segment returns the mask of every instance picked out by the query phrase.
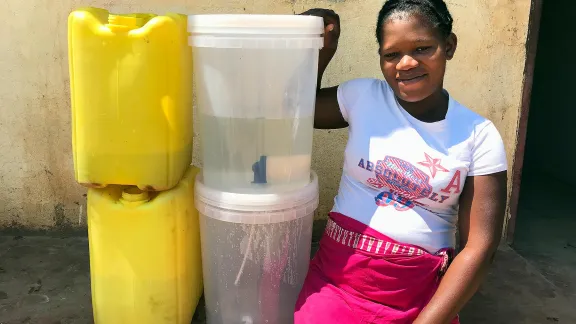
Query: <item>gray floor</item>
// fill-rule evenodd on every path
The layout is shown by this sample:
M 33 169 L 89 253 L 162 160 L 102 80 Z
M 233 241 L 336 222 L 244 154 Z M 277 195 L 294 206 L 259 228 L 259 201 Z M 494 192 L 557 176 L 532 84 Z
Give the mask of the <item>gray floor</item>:
M 0 238 L 0 323 L 5 324 L 77 324 L 92 323 L 90 294 L 88 243 L 85 238 L 14 237 L 5 236 Z M 487 282 L 462 314 L 462 323 L 576 323 L 576 311 L 573 306 L 553 282 L 542 275 L 537 269 L 509 247 L 503 246 Z M 203 317 L 200 311 L 194 323 L 203 323 Z
M 536 178 L 529 173 L 524 176 L 521 193 L 517 223 L 514 239 L 513 248 L 548 279 L 552 284 L 556 286 L 559 292 L 571 301 L 572 305 L 576 305 L 576 213 L 574 206 L 576 199 L 576 187 L 561 182 L 551 177 L 541 176 Z

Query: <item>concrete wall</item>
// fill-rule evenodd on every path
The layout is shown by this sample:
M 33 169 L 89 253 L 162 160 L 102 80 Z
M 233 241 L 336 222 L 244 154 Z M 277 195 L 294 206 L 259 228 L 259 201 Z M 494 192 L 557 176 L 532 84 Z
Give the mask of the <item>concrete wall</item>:
M 341 48 L 325 79 L 325 85 L 332 85 L 356 77 L 380 77 L 377 48 L 374 36 L 375 21 L 382 0 L 329 0 L 317 1 L 295 0 L 161 0 L 75 1 L 71 0 L 51 1 L 24 1 L 10 0 L 5 2 L 0 14 L 4 27 L 0 29 L 3 50 L 0 54 L 0 182 L 3 188 L 0 193 L 0 228 L 57 229 L 81 228 L 85 226 L 85 190 L 74 183 L 72 166 L 66 30 L 67 16 L 72 9 L 88 5 L 108 8 L 114 11 L 158 12 L 173 11 L 185 13 L 296 13 L 312 7 L 330 7 L 341 14 L 343 26 Z M 493 120 L 505 139 L 510 158 L 514 151 L 525 55 L 524 46 L 526 37 L 530 0 L 448 0 L 456 22 L 456 30 L 460 40 L 458 53 L 449 67 L 447 87 L 458 100 Z M 346 139 L 345 131 L 316 131 L 314 165 L 320 176 L 322 196 L 318 216 L 323 217 L 331 207 L 341 174 L 342 154 Z
M 572 77 L 576 72 L 576 64 L 564 64 L 564 56 L 576 50 L 576 44 L 562 39 L 568 35 L 573 35 L 576 30 L 573 20 L 573 13 L 576 9 L 576 2 L 570 1 L 566 2 L 548 1 L 543 4 L 542 17 L 530 111 L 527 137 L 526 154 L 524 164 L 524 174 L 545 177 L 550 176 L 571 184 L 576 182 L 576 172 L 568 167 L 576 163 L 576 152 L 575 148 L 576 134 L 573 123 L 576 118 L 576 103 L 574 95 L 574 82 Z M 555 158 L 551 158 L 553 152 Z

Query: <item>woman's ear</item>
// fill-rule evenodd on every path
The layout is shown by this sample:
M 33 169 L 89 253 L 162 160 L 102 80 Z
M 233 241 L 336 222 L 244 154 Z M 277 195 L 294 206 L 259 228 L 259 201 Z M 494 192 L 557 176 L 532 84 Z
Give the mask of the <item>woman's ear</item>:
M 458 43 L 457 36 L 453 33 L 451 33 L 446 40 L 446 46 L 445 48 L 447 60 L 451 60 L 453 58 L 457 48 L 457 41 Z

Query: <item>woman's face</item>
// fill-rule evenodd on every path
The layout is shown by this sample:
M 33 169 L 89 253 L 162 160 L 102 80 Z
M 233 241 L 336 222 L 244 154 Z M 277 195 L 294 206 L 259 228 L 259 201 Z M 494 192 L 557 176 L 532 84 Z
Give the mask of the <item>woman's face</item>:
M 452 58 L 456 49 L 456 37 L 454 33 L 444 40 L 436 29 L 431 28 L 429 23 L 419 15 L 413 14 L 411 15 L 393 15 L 384 22 L 383 31 L 383 40 L 380 52 L 381 69 L 386 80 L 400 99 L 407 102 L 418 102 L 443 89 L 443 82 L 446 66 L 446 62 Z

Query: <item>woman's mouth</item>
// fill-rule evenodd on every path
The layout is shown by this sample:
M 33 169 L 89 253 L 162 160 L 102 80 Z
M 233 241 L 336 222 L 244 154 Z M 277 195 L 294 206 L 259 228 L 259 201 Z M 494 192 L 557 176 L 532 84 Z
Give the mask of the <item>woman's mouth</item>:
M 418 82 L 424 79 L 427 75 L 428 74 L 412 77 L 397 78 L 398 83 L 404 85 L 410 85 Z

